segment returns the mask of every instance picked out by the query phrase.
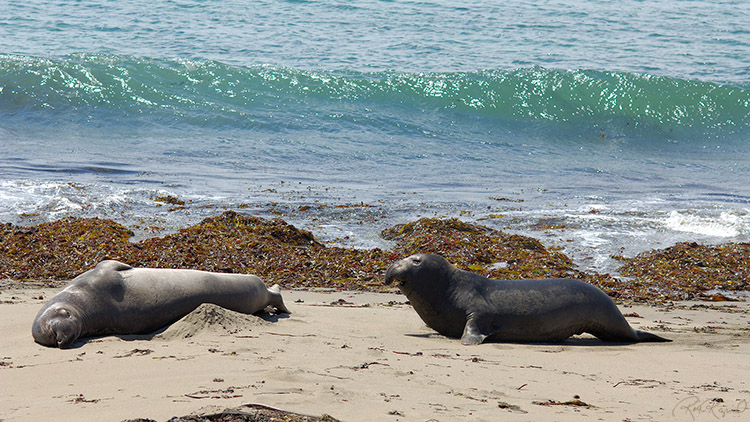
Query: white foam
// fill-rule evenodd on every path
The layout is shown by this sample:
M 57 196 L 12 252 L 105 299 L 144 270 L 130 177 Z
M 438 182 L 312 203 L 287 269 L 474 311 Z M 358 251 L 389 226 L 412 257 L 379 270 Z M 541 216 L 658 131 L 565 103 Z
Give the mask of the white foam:
M 101 186 L 83 186 L 61 181 L 47 181 L 16 180 L 0 182 L 0 221 L 15 222 L 20 215 L 36 215 L 43 220 L 53 220 L 69 215 L 95 214 L 98 212 L 104 216 L 110 213 L 112 209 L 119 207 L 123 209 L 128 202 L 133 202 L 135 198 L 129 198 L 139 193 L 128 189 L 113 189 Z
M 36 213 L 42 211 L 52 217 L 67 212 L 81 210 L 84 206 L 69 192 L 75 192 L 77 188 L 69 183 L 59 182 L 35 182 L 23 181 L 3 181 L 0 185 L 0 214 L 5 220 L 9 220 L 21 213 Z
M 737 237 L 750 232 L 750 215 L 736 212 L 722 212 L 716 216 L 698 215 L 685 211 L 672 210 L 664 223 L 667 228 L 674 231 L 692 233 L 706 236 L 728 238 Z
M 608 243 L 608 239 L 605 238 L 605 232 L 601 231 L 595 231 L 584 230 L 578 233 L 578 235 L 582 240 L 581 245 L 589 247 L 597 247 Z

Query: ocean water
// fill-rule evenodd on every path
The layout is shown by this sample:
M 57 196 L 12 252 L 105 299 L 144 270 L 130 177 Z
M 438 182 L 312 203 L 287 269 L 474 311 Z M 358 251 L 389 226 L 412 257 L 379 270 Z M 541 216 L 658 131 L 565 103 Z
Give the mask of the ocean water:
M 750 3 L 738 0 L 610 1 L 296 1 L 180 0 L 153 2 L 134 0 L 70 2 L 66 1 L 8 0 L 0 3 L 0 222 L 31 224 L 72 215 L 111 218 L 136 228 L 138 236 L 155 235 L 192 224 L 228 208 L 269 217 L 279 216 L 334 244 L 363 247 L 388 246 L 377 234 L 383 228 L 422 216 L 454 217 L 536 237 L 572 256 L 582 268 L 611 272 L 616 266 L 610 255 L 631 255 L 684 240 L 712 243 L 750 241 Z M 159 201 L 166 195 L 181 199 L 183 207 Z

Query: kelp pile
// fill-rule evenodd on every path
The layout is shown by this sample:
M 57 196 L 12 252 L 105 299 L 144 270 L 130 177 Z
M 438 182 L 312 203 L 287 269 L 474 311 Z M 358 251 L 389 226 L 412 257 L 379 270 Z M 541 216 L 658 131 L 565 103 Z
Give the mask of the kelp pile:
M 684 242 L 665 249 L 645 252 L 633 258 L 620 258 L 624 263 L 618 270 L 623 276 L 634 277 L 641 283 L 648 285 L 650 289 L 660 292 L 667 299 L 685 299 L 703 296 L 717 300 L 721 299 L 720 295 L 709 295 L 704 292 L 715 289 L 729 291 L 750 290 L 750 243 L 739 243 L 714 246 L 702 245 L 692 242 Z
M 457 220 L 424 219 L 385 230 L 382 237 L 396 242 L 390 251 L 329 247 L 318 242 L 310 232 L 298 229 L 280 219 L 268 220 L 227 211 L 216 217 L 208 218 L 196 225 L 167 236 L 147 239 L 133 244 L 129 239 L 134 234 L 119 223 L 104 219 L 69 218 L 24 228 L 5 225 L 0 240 L 0 276 L 19 280 L 70 279 L 105 259 L 116 259 L 134 266 L 165 268 L 190 268 L 210 271 L 257 274 L 270 283 L 278 283 L 286 287 L 320 287 L 375 290 L 381 289 L 384 272 L 391 262 L 417 252 L 439 253 L 460 267 L 494 277 L 511 278 L 533 278 L 562 276 L 593 280 L 598 276 L 574 270 L 570 260 L 562 254 L 547 251 L 541 243 L 531 238 L 513 235 Z
M 709 288 L 749 289 L 748 244 L 741 244 L 712 250 L 681 244 L 662 253 L 643 254 L 626 261 L 622 274 L 635 276 L 636 280 L 624 280 L 605 275 L 577 270 L 565 254 L 546 249 L 538 240 L 452 219 L 424 219 L 383 230 L 382 237 L 395 243 L 390 250 L 372 249 L 368 250 L 326 246 L 315 239 L 311 233 L 297 228 L 280 219 L 269 220 L 228 211 L 170 235 L 131 242 L 132 232 L 118 223 L 105 219 L 68 218 L 31 227 L 0 225 L 0 277 L 18 280 L 67 280 L 91 268 L 104 259 L 116 259 L 137 267 L 186 268 L 235 273 L 252 273 L 260 276 L 268 283 L 278 283 L 287 288 L 325 288 L 380 291 L 387 289 L 383 284 L 384 273 L 391 262 L 417 252 L 441 254 L 457 266 L 492 278 L 515 279 L 561 277 L 580 279 L 598 286 L 614 297 L 635 300 L 668 299 L 694 297 Z
M 245 216 L 229 211 L 217 217 L 207 218 L 199 224 L 162 238 L 147 239 L 135 245 L 138 250 L 135 254 L 120 259 L 138 266 L 165 268 L 190 268 L 222 272 L 259 274 L 267 283 L 278 283 L 285 287 L 307 288 L 316 287 L 351 289 L 377 289 L 377 285 L 382 284 L 380 268 L 385 267 L 392 256 L 379 249 L 365 250 L 327 247 L 317 241 L 310 232 L 298 229 L 281 219 L 266 220 L 261 218 Z
M 378 249 L 362 250 L 326 247 L 315 240 L 311 233 L 300 230 L 280 219 L 269 220 L 241 215 L 235 212 L 228 211 L 217 217 L 208 218 L 196 225 L 164 237 L 147 239 L 133 244 L 129 239 L 134 234 L 119 223 L 104 219 L 69 218 L 28 228 L 22 228 L 5 225 L 0 240 L 0 277 L 22 280 L 70 279 L 91 268 L 104 259 L 115 259 L 137 267 L 202 269 L 208 271 L 257 274 L 270 283 L 279 283 L 286 287 L 326 287 L 352 289 L 364 289 L 377 284 L 382 284 L 380 274 L 392 256 Z
M 89 219 L 75 218 L 64 219 L 31 227 L 18 227 L 8 224 L 0 225 L 0 277 L 18 280 L 62 280 L 69 279 L 90 268 L 103 259 L 120 256 L 120 251 L 132 247 L 128 240 L 134 234 L 123 226 L 110 220 L 94 218 Z
M 506 279 L 563 278 L 578 279 L 596 285 L 613 298 L 643 301 L 666 298 L 661 292 L 640 281 L 622 280 L 606 274 L 581 271 L 575 268 L 570 258 L 561 253 L 548 250 L 536 239 L 519 235 L 509 234 L 483 226 L 464 222 L 456 219 L 443 220 L 431 219 L 420 219 L 419 221 L 393 227 L 382 232 L 383 238 L 397 241 L 396 249 L 402 257 L 419 252 L 440 254 L 460 268 L 481 274 L 489 278 Z
M 598 274 L 582 272 L 574 268 L 571 260 L 566 256 L 558 252 L 550 252 L 538 240 L 525 236 L 509 234 L 483 226 L 464 222 L 457 219 L 441 220 L 424 218 L 414 222 L 397 226 L 384 230 L 381 235 L 384 239 L 397 241 L 395 249 L 404 257 L 418 252 L 439 254 L 460 268 L 476 272 L 491 278 L 512 279 L 551 278 L 558 277 L 579 279 L 594 283 L 602 282 L 610 277 Z

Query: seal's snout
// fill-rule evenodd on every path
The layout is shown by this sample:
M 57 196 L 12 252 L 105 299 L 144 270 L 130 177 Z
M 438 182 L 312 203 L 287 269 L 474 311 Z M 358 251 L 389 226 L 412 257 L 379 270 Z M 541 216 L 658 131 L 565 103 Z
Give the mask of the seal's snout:
M 386 272 L 385 279 L 385 285 L 391 285 L 396 280 L 403 281 L 401 278 L 407 269 L 406 259 L 402 259 L 391 264 L 388 268 Z
M 387 270 L 385 276 L 385 282 L 384 280 L 385 285 L 391 285 L 393 282 L 397 277 L 400 272 L 398 268 L 397 267 L 398 262 L 395 262 L 390 265 Z
M 396 281 L 400 281 L 402 285 L 406 280 L 406 275 L 417 267 L 421 265 L 422 261 L 421 255 L 414 255 L 395 262 L 390 265 L 386 272 L 385 279 L 385 284 L 389 285 Z
M 40 313 L 35 320 L 32 327 L 32 336 L 36 342 L 45 346 L 53 347 L 66 348 L 71 347 L 72 343 L 80 336 L 80 328 L 76 320 L 68 309 L 53 305 Z
M 78 336 L 75 325 L 70 319 L 58 319 L 60 318 L 50 321 L 50 327 L 55 336 L 55 340 L 58 347 L 62 349 L 70 348 L 71 346 Z

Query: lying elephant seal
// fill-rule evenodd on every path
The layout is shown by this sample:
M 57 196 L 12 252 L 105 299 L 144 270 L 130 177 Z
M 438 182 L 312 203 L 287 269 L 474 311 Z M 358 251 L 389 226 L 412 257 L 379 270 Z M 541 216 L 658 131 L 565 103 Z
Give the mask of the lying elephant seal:
M 289 313 L 283 302 L 278 284 L 268 289 L 258 277 L 250 275 L 215 273 L 194 270 L 135 268 L 117 261 L 102 261 L 94 268 L 73 279 L 68 286 L 51 299 L 37 314 L 32 327 L 32 335 L 36 342 L 46 346 L 68 348 L 79 337 L 107 334 L 142 334 L 149 333 L 175 322 L 204 303 L 210 303 L 235 311 L 248 314 L 256 313 L 270 305 L 279 312 Z
M 616 342 L 670 341 L 654 334 L 632 329 L 611 298 L 595 286 L 580 281 L 567 279 L 519 280 L 493 280 L 480 275 L 458 269 L 438 255 L 418 254 L 393 263 L 387 270 L 384 282 L 388 285 L 397 280 L 400 289 L 407 297 L 418 314 L 427 325 L 445 336 L 459 338 L 464 345 L 481 344 L 485 339 L 513 342 L 560 342 L 571 336 L 585 332 L 592 334 L 603 341 Z

